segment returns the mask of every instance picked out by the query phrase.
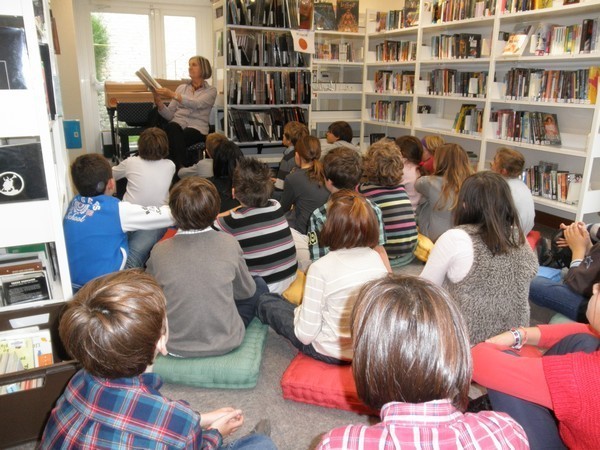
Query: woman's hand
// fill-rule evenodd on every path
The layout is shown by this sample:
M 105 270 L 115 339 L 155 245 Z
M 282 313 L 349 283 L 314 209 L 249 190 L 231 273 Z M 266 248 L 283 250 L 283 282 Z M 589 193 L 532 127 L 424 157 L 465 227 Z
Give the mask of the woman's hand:
M 180 96 L 175 92 L 167 88 L 159 88 L 155 90 L 157 94 L 161 97 L 166 98 L 173 99 L 177 100 Z

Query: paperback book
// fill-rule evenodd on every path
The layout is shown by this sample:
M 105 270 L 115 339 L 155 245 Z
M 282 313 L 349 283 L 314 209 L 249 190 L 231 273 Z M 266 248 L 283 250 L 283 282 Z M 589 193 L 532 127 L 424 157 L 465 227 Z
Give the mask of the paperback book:
M 162 87 L 150 74 L 147 70 L 146 68 L 142 67 L 137 71 L 135 73 L 137 77 L 151 90 L 153 90 L 158 89 Z
M 316 30 L 337 30 L 337 23 L 333 4 L 325 2 L 314 3 L 314 26 Z
M 514 32 L 510 34 L 502 52 L 502 56 L 518 56 L 522 55 L 525 49 L 533 30 L 533 25 L 527 25 L 523 27 L 519 27 Z
M 337 31 L 344 32 L 358 32 L 359 6 L 359 0 L 338 0 L 336 9 L 337 17 Z

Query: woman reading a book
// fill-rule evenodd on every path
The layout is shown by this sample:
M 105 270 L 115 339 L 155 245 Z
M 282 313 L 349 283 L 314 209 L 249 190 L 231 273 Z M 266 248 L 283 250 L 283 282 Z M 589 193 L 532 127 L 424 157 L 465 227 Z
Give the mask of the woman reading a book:
M 206 80 L 212 77 L 212 69 L 209 61 L 201 56 L 195 56 L 189 59 L 189 75 L 191 80 L 178 86 L 175 91 L 165 88 L 153 89 L 154 101 L 161 116 L 169 121 L 165 128 L 169 139 L 169 157 L 176 164 L 177 170 L 185 165 L 185 155 L 187 147 L 205 141 L 206 136 L 209 132 L 209 116 L 215 101 L 217 92 L 215 87 L 211 86 Z M 162 98 L 170 99 L 167 105 L 163 102 Z

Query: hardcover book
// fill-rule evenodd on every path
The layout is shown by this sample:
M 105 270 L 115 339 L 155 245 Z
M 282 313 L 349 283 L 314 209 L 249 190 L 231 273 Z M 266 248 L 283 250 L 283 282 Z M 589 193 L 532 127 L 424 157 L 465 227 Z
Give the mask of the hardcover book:
M 337 23 L 334 8 L 332 3 L 322 2 L 314 4 L 314 26 L 316 30 L 337 30 Z
M 520 27 L 510 34 L 502 52 L 502 56 L 510 56 L 514 55 L 518 56 L 522 55 L 526 47 L 528 41 L 531 35 L 533 29 L 532 25 L 528 25 L 523 27 Z
M 358 32 L 359 6 L 359 0 L 337 0 L 337 30 L 343 32 Z
M 559 130 L 558 125 L 557 115 L 552 113 L 542 113 L 543 126 L 544 132 L 544 140 L 546 144 L 551 145 L 561 145 L 561 139 Z

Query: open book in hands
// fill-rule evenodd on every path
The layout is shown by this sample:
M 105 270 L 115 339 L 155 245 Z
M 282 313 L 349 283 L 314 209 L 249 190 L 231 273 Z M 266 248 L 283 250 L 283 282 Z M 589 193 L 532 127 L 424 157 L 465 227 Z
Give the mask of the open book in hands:
M 135 73 L 146 86 L 152 91 L 156 89 L 162 88 L 162 87 L 149 73 L 143 66 L 142 68 L 135 72 Z

